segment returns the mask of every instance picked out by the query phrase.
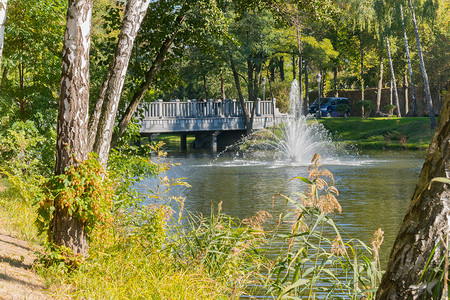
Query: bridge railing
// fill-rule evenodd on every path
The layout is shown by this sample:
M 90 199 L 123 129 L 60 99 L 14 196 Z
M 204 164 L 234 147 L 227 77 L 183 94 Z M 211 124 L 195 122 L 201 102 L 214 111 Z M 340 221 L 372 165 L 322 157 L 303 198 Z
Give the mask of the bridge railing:
M 194 100 L 181 101 L 177 99 L 169 102 L 163 102 L 161 99 L 154 102 L 140 105 L 140 108 L 143 109 L 144 114 L 144 118 L 187 118 L 210 117 L 217 117 L 221 118 L 228 117 L 242 117 L 243 115 L 242 108 L 239 102 L 234 99 L 216 100 L 200 101 Z M 280 114 L 275 105 L 276 101 L 275 99 L 273 100 L 266 101 L 256 100 L 255 114 L 258 116 L 271 115 L 278 115 Z M 255 104 L 253 101 L 245 101 L 246 109 L 250 112 L 252 111 Z

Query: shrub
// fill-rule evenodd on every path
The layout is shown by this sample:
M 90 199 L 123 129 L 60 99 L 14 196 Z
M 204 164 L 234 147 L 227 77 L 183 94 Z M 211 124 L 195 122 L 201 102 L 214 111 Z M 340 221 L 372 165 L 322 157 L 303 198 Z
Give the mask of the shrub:
M 388 114 L 392 114 L 396 107 L 396 106 L 392 104 L 387 104 L 389 105 L 386 105 L 383 107 L 384 111 Z
M 336 111 L 337 111 L 342 115 L 343 115 L 348 112 L 350 111 L 350 107 L 349 105 L 344 103 L 341 103 L 336 106 Z
M 362 108 L 363 106 L 364 108 L 364 118 L 368 118 L 372 112 L 376 105 L 372 101 L 368 100 L 363 100 L 356 103 L 356 107 L 361 110 Z

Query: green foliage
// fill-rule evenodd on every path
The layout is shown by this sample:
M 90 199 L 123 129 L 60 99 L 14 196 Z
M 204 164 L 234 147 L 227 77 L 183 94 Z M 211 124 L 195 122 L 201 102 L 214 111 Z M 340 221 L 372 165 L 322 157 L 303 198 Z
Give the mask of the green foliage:
M 342 114 L 346 113 L 350 111 L 350 107 L 349 105 L 344 103 L 341 103 L 336 106 L 336 111 L 337 111 Z
M 67 8 L 67 2 L 60 0 L 51 1 L 27 0 L 8 0 L 4 47 L 2 61 L 2 70 L 3 74 L 1 88 L 2 107 L 8 109 L 11 119 L 33 120 L 39 131 L 44 132 L 51 129 L 55 121 L 58 101 L 58 90 L 60 81 L 61 53 L 64 33 L 65 15 Z
M 359 110 L 360 109 L 363 107 L 364 107 L 364 118 L 366 119 L 369 117 L 376 105 L 375 103 L 369 100 L 362 100 L 358 102 L 357 101 L 356 106 Z
M 386 111 L 388 113 L 392 113 L 393 111 L 396 107 L 396 106 L 392 104 L 387 104 L 389 105 L 385 105 L 383 108 L 385 112 Z
M 336 211 L 341 211 L 340 205 L 336 198 L 338 191 L 333 185 L 334 181 L 332 174 L 328 171 L 320 169 L 320 156 L 316 154 L 309 169 L 309 178 L 297 177 L 308 185 L 307 193 L 298 193 L 299 199 L 285 197 L 287 201 L 294 205 L 294 210 L 280 218 L 283 223 L 290 222 L 292 226 L 289 234 L 279 234 L 285 241 L 284 250 L 273 263 L 269 271 L 270 285 L 270 291 L 280 299 L 334 299 L 335 295 L 340 295 L 344 298 L 354 299 L 363 297 L 367 299 L 374 299 L 377 285 L 381 278 L 378 254 L 382 241 L 382 230 L 378 231 L 372 243 L 372 250 L 359 240 L 351 239 L 345 241 L 336 224 L 328 215 Z
M 77 166 L 72 166 L 63 174 L 51 176 L 42 186 L 42 196 L 36 199 L 36 203 L 38 207 L 38 215 L 36 222 L 38 229 L 41 233 L 46 233 L 51 234 L 50 227 L 53 217 L 53 213 L 56 207 L 62 210 L 67 209 L 68 213 L 78 219 L 84 225 L 85 231 L 89 237 L 95 228 L 101 227 L 112 222 L 111 207 L 112 209 L 112 192 L 111 182 L 105 176 L 103 168 L 92 154 L 89 159 L 81 163 Z
M 261 272 L 263 257 L 260 247 L 265 241 L 265 234 L 262 226 L 266 220 L 270 215 L 266 212 L 258 212 L 254 217 L 240 221 L 234 219 L 221 212 L 221 203 L 219 203 L 217 212 L 212 211 L 209 217 L 200 216 L 191 220 L 187 234 L 183 236 L 185 247 L 182 253 L 186 256 L 182 260 L 189 265 L 200 265 L 208 276 L 220 281 L 234 291 L 240 293 L 251 285 L 257 284 L 262 279 Z
M 39 184 L 43 177 L 51 172 L 53 161 L 52 140 L 48 140 L 39 133 L 32 121 L 17 121 L 11 124 L 9 117 L 5 117 L 1 120 L 0 127 L 0 173 L 9 179 L 10 189 L 14 191 L 23 201 L 30 201 L 39 191 Z

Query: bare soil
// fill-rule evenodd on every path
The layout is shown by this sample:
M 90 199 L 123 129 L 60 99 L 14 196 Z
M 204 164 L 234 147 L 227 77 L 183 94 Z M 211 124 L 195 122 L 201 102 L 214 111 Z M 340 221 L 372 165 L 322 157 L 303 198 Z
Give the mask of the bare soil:
M 19 239 L 15 237 L 10 233 L 5 231 L 0 228 L 0 299 L 5 300 L 17 300 L 26 299 L 30 300 L 39 299 L 54 299 L 50 295 L 46 293 L 46 287 L 41 277 L 33 271 L 33 263 L 37 257 L 37 248 L 33 248 L 28 242 Z

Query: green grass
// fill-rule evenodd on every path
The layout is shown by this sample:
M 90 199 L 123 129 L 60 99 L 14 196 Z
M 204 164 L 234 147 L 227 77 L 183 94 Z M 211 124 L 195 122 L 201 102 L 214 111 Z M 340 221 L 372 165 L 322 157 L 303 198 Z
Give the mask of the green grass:
M 27 240 L 31 242 L 42 242 L 42 238 L 38 236 L 37 228 L 34 223 L 37 214 L 35 208 L 31 205 L 30 201 L 24 200 L 18 197 L 16 191 L 6 179 L 0 177 L 0 225 L 4 230 L 16 233 L 19 237 Z
M 358 117 L 353 117 L 349 118 L 323 118 L 319 120 L 333 135 L 337 139 L 348 145 L 355 145 L 360 149 L 372 149 L 376 150 L 391 149 L 407 149 L 414 150 L 427 148 L 434 134 L 434 130 L 430 130 L 429 118 L 420 117 L 410 118 L 399 118 L 395 117 L 387 118 L 376 118 L 362 119 Z
M 180 135 L 176 134 L 160 134 L 156 139 L 157 141 L 161 141 L 164 142 L 165 146 L 168 147 L 172 148 L 173 147 L 180 147 L 180 139 L 181 141 Z M 195 137 L 193 136 L 187 136 L 187 143 L 188 145 L 194 142 L 195 141 Z

